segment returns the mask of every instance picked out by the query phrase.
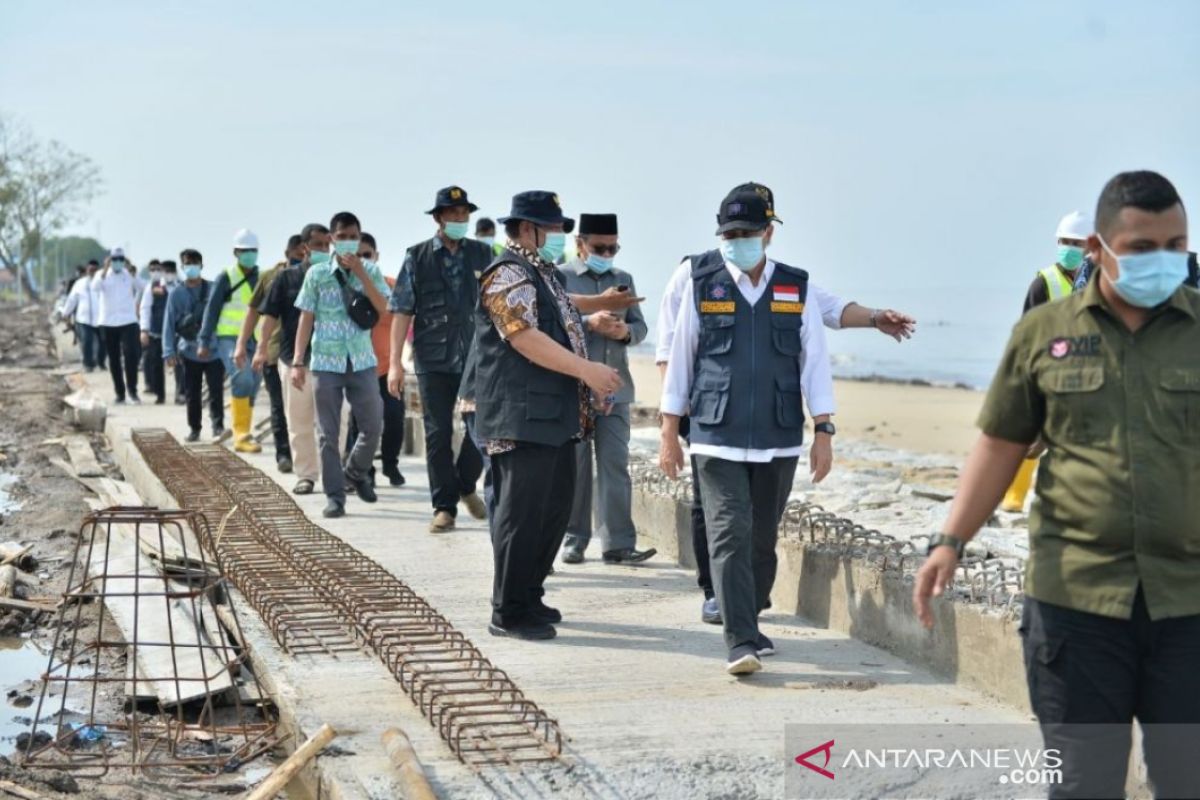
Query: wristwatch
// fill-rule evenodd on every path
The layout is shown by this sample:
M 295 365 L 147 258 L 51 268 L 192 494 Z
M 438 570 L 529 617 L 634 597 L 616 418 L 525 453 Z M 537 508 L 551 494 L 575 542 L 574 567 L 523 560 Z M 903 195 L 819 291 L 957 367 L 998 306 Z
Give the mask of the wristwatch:
M 956 555 L 960 560 L 963 556 L 966 542 L 962 539 L 957 537 L 942 533 L 931 535 L 930 537 L 927 549 L 927 555 L 931 554 L 936 547 L 943 546 L 948 546 L 954 548 Z
M 836 434 L 836 428 L 832 422 L 822 422 L 814 425 L 814 431 L 817 433 L 823 433 L 832 436 Z

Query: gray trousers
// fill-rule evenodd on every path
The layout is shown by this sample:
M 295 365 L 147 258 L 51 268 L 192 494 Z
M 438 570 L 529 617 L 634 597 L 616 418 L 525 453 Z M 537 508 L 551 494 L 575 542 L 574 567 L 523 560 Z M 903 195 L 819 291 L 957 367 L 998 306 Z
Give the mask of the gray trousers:
M 346 373 L 315 371 L 310 374 L 313 381 L 319 441 L 322 486 L 327 497 L 344 503 L 346 496 L 346 479 L 357 481 L 366 477 L 379 444 L 382 431 L 382 401 L 375 367 L 353 372 L 348 361 Z M 343 400 L 349 403 L 353 414 L 358 423 L 358 436 L 343 468 L 341 457 L 340 437 Z
M 776 544 L 778 528 L 791 488 L 798 462 L 798 457 L 777 458 L 765 463 L 737 462 L 698 454 L 695 459 L 699 475 L 714 589 L 721 609 L 725 644 L 730 649 L 742 644 L 755 642 L 759 634 L 757 621 L 759 613 L 767 607 L 777 570 Z
M 631 481 L 629 473 L 630 404 L 616 404 L 608 416 L 597 416 L 593 441 L 576 444 L 576 480 L 572 511 L 564 545 L 586 548 L 592 535 L 593 507 L 593 449 L 595 458 L 595 488 L 599 501 L 595 509 L 595 520 L 603 551 L 631 548 L 636 544 L 636 533 L 631 514 Z

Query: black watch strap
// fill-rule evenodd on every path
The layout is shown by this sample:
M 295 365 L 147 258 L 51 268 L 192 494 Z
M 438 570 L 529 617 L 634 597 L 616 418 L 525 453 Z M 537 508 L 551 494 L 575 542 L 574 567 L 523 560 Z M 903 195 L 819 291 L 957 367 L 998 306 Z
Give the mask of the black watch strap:
M 814 425 L 814 432 L 827 434 L 832 436 L 836 434 L 836 428 L 832 422 L 822 422 Z
M 941 546 L 946 546 L 953 547 L 959 560 L 963 557 L 966 542 L 963 539 L 942 533 L 931 535 L 927 549 L 927 555 L 933 552 L 934 549 Z

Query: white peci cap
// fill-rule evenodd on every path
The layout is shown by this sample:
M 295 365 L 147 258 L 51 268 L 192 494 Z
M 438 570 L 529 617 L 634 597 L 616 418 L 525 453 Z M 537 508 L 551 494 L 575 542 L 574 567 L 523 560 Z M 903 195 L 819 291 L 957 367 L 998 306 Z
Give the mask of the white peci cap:
M 116 247 L 111 250 L 109 254 L 110 258 L 124 258 L 125 254 L 123 248 L 119 247 Z

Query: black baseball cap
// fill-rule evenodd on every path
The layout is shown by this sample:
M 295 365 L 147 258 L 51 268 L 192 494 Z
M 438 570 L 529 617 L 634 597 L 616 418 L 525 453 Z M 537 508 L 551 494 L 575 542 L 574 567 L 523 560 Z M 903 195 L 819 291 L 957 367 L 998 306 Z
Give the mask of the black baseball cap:
M 717 234 L 735 230 L 744 230 L 757 231 L 762 230 L 772 223 L 783 222 L 775 215 L 773 194 L 769 188 L 761 184 L 750 182 L 735 187 L 723 200 L 717 215 L 718 226 Z
M 434 207 L 425 213 L 432 214 L 443 208 L 465 206 L 473 213 L 478 210 L 477 206 L 469 201 L 466 191 L 458 186 L 449 186 L 439 190 L 436 195 Z

